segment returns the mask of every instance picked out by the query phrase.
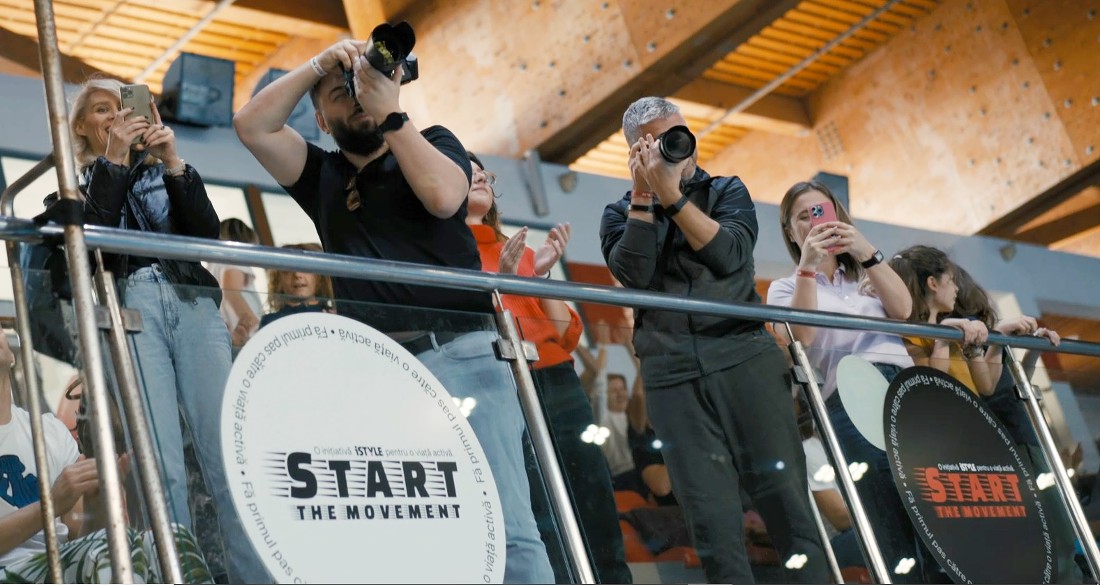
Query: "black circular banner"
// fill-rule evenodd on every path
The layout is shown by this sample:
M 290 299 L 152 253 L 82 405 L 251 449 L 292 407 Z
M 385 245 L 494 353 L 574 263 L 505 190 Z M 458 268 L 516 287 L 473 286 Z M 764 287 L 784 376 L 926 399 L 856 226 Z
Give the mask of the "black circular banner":
M 1035 484 L 1034 474 L 999 421 L 986 409 L 979 398 L 951 376 L 933 368 L 917 366 L 902 371 L 890 385 L 883 413 L 888 455 L 897 488 L 916 531 L 945 571 L 957 583 L 1050 583 L 1057 580 L 1054 547 L 1048 519 Z

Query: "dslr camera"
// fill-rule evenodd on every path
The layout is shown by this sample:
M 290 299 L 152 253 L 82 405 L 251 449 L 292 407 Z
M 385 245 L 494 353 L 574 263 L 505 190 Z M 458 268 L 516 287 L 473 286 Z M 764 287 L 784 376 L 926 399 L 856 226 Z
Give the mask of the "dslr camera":
M 679 125 L 668 129 L 657 137 L 660 152 L 663 158 L 670 164 L 676 164 L 688 158 L 696 151 L 696 139 L 687 126 Z
M 418 60 L 411 50 L 415 44 L 415 35 L 412 27 L 404 21 L 396 25 L 385 23 L 379 25 L 372 31 L 367 50 L 360 58 L 365 61 L 372 67 L 390 78 L 398 66 L 402 66 L 403 73 L 401 81 L 402 85 L 418 79 Z M 354 74 L 351 69 L 344 69 L 344 88 L 349 96 L 355 97 Z

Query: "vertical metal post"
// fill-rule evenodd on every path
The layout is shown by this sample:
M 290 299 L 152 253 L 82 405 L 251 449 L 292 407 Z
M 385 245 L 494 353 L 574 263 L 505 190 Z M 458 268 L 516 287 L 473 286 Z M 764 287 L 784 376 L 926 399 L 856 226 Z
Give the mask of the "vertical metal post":
M 821 542 L 826 555 L 829 566 L 835 580 L 838 585 L 843 585 L 845 582 L 829 538 L 825 524 L 825 520 L 821 513 L 811 490 L 808 490 L 809 500 L 813 513 Z
M 28 305 L 26 297 L 24 277 L 19 261 L 19 243 L 8 240 L 6 246 L 13 287 L 13 298 L 15 309 L 15 325 L 20 341 L 20 351 L 24 384 L 21 388 L 23 403 L 28 405 L 31 421 L 32 438 L 37 472 L 40 477 L 52 477 L 49 471 L 41 415 L 42 394 L 35 374 L 33 346 Z M 49 575 L 50 582 L 60 584 L 62 577 L 55 526 L 53 521 L 55 517 L 51 487 L 47 482 L 38 482 Z M 14 196 L 54 166 L 53 154 L 49 154 L 25 174 L 8 185 L 0 198 L 0 214 L 14 216 Z
M 574 514 L 568 491 L 557 459 L 548 425 L 545 419 L 524 352 L 521 338 L 510 311 L 504 310 L 496 314 L 500 335 L 513 349 L 516 359 L 511 360 L 517 384 L 519 397 L 533 446 L 557 521 L 559 530 L 565 540 L 566 552 L 574 569 L 578 582 L 587 584 L 596 583 L 595 575 L 591 565 L 578 522 Z
M 892 582 L 888 568 L 883 558 L 870 522 L 851 476 L 847 461 L 844 456 L 831 422 L 809 359 L 802 345 L 794 335 L 789 323 L 784 322 L 790 340 L 789 349 L 795 364 L 806 373 L 806 380 L 802 385 L 817 427 L 821 433 L 827 452 L 831 453 L 841 494 L 847 505 L 855 528 L 862 544 L 863 551 L 871 572 L 879 583 L 887 584 Z
M 20 340 L 20 348 L 23 376 L 25 386 L 22 390 L 22 398 L 29 410 L 36 470 L 38 476 L 44 478 L 52 477 L 48 464 L 47 451 L 42 420 L 42 396 L 35 373 L 35 365 L 30 321 L 22 270 L 19 263 L 17 243 L 9 240 L 6 244 L 13 287 L 13 297 L 15 308 L 15 324 Z M 51 583 L 62 583 L 62 577 L 57 538 L 54 520 L 56 513 L 52 498 L 51 485 L 49 481 L 38 481 L 40 509 L 46 546 L 49 579 Z
M 95 278 L 100 300 L 108 310 L 110 321 L 108 340 L 123 406 L 131 438 L 144 497 L 150 518 L 151 530 L 154 536 L 162 578 L 168 583 L 183 583 L 183 577 L 160 476 L 155 450 L 151 439 L 134 365 L 128 343 L 120 304 L 112 273 L 103 269 L 100 250 L 96 250 L 96 255 L 101 267 Z
M 1017 385 L 1018 395 L 1022 396 L 1043 450 L 1050 464 L 1054 478 L 1070 517 L 1076 536 L 1080 542 L 1094 579 L 1100 577 L 1100 552 L 1061 458 L 1057 445 L 1043 415 L 1034 389 L 1023 368 L 1010 347 L 1006 346 L 1004 353 L 1011 373 Z
M 133 579 L 129 546 L 123 514 L 122 494 L 106 396 L 106 383 L 95 318 L 90 269 L 82 225 L 65 225 L 64 230 L 66 251 L 84 370 L 84 389 L 89 399 L 89 413 L 95 449 L 101 456 L 96 458 L 101 494 L 106 505 L 106 530 L 113 573 L 111 581 L 118 583 L 132 583 Z M 70 138 L 53 6 L 51 0 L 35 0 L 40 56 L 61 198 L 79 201 L 74 154 Z

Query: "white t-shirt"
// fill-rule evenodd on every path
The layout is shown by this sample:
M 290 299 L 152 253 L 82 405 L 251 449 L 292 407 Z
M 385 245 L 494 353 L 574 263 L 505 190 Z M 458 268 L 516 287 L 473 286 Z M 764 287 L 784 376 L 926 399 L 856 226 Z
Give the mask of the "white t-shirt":
M 29 412 L 21 408 L 12 407 L 12 421 L 5 425 L 0 425 L 0 518 L 6 517 L 21 508 L 39 501 L 39 490 Z M 51 414 L 45 414 L 43 418 L 51 487 L 66 467 L 76 462 L 79 457 L 78 447 L 70 432 L 61 421 Z M 0 566 L 5 566 L 25 557 L 46 550 L 44 532 L 40 531 L 26 542 L 0 557 Z M 55 524 L 59 542 L 66 542 L 68 535 L 68 527 L 58 519 Z
M 635 464 L 629 442 L 628 428 L 629 424 L 626 412 L 615 412 L 607 411 L 599 424 L 609 429 L 610 433 L 604 443 L 600 446 L 607 460 L 612 477 L 635 469 Z
M 806 458 L 806 467 L 809 487 L 812 492 L 819 492 L 837 489 L 834 469 L 831 465 L 820 440 L 816 435 L 802 441 L 802 443 Z M 839 533 L 831 522 L 823 518 L 825 526 L 829 539 Z
M 810 490 L 816 492 L 837 489 L 835 481 L 835 472 L 830 463 L 819 437 L 813 436 L 802 441 L 805 454 L 807 475 Z
M 900 336 L 874 331 L 860 331 L 821 327 L 816 329 L 814 342 L 806 349 L 813 366 L 824 373 L 825 383 L 821 390 L 822 398 L 828 399 L 837 389 L 837 371 L 840 360 L 847 355 L 855 355 L 873 363 L 891 364 L 904 368 L 913 366 L 913 362 Z M 817 310 L 851 315 L 886 318 L 885 308 L 878 297 L 862 293 L 857 282 L 845 280 L 842 265 L 836 271 L 831 279 L 820 273 L 816 274 L 817 290 Z M 770 284 L 767 296 L 767 304 L 788 307 L 792 305 L 797 278 L 803 277 L 792 276 L 775 280 Z
M 607 407 L 607 374 L 600 370 L 594 382 L 595 387 L 592 396 L 592 405 L 597 425 L 608 428 L 609 434 L 603 443 L 599 445 L 608 463 L 610 472 L 613 477 L 629 471 L 635 468 L 629 441 L 628 428 L 629 424 L 626 412 L 612 412 Z
M 214 275 L 218 282 L 222 285 L 225 272 L 230 269 L 242 272 L 245 277 L 245 285 L 240 292 L 242 297 L 258 319 L 263 316 L 263 311 L 261 299 L 255 287 L 255 274 L 251 268 L 214 263 L 208 263 L 208 270 Z M 222 300 L 220 311 L 230 331 L 235 330 L 240 317 L 230 304 Z

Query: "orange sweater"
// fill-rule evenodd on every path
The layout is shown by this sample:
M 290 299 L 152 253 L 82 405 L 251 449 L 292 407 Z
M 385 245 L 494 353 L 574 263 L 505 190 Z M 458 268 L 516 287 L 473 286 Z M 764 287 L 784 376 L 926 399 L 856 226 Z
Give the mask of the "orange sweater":
M 539 369 L 572 362 L 571 352 L 577 348 L 582 328 L 579 316 L 570 308 L 570 321 L 563 336 L 559 335 L 554 323 L 550 322 L 538 298 L 514 295 L 502 295 L 504 305 L 513 315 L 524 339 L 536 344 L 540 359 L 532 367 Z M 495 233 L 489 225 L 471 225 L 471 229 L 477 242 L 482 264 L 482 270 L 488 272 L 499 272 L 499 258 L 504 242 L 497 242 Z M 534 251 L 528 247 L 524 252 L 518 268 L 518 276 L 534 277 Z

